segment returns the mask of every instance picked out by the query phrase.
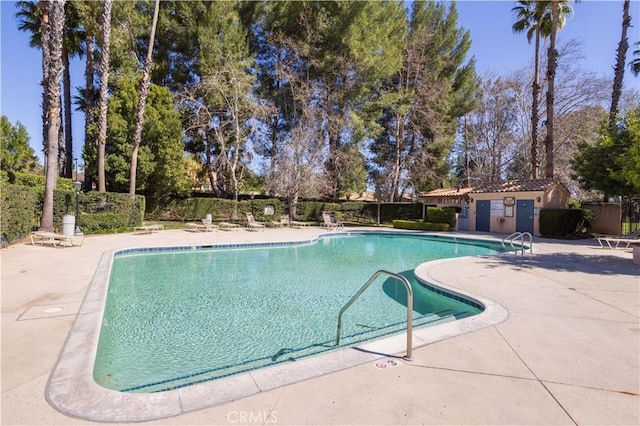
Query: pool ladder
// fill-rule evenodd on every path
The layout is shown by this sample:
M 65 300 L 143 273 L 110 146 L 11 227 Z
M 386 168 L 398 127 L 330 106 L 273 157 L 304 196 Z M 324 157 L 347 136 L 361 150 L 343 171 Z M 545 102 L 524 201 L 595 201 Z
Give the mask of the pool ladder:
M 339 312 L 338 319 L 336 345 L 337 347 L 340 343 L 340 339 L 342 334 L 342 317 L 344 313 L 367 288 L 381 275 L 387 275 L 400 281 L 404 284 L 407 292 L 407 345 L 406 354 L 403 358 L 407 360 L 412 360 L 412 323 L 413 301 L 413 292 L 409 281 L 403 276 L 399 274 L 384 270 L 377 270 L 371 277 L 342 308 Z
M 525 236 L 528 237 L 529 248 L 529 252 L 532 253 L 532 249 L 533 243 L 532 238 L 532 234 L 528 232 L 514 232 L 502 240 L 502 246 L 506 248 L 506 242 L 510 243 L 511 248 L 515 249 L 519 249 L 519 250 L 523 256 L 526 250 L 525 245 Z M 519 239 L 520 240 L 520 244 L 519 248 L 514 245 L 514 242 Z

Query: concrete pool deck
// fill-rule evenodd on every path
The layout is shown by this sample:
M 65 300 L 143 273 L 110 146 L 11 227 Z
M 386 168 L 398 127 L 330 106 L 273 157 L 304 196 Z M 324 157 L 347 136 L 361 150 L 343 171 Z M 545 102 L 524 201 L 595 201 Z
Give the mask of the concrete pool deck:
M 156 424 L 625 424 L 640 425 L 640 268 L 631 262 L 631 250 L 611 250 L 599 248 L 594 240 L 570 242 L 535 238 L 534 254 L 466 258 L 434 263 L 425 271 L 432 280 L 497 302 L 509 311 L 509 318 L 499 324 L 414 349 L 414 360 L 386 363 L 385 368 L 377 368 L 373 362 L 263 392 L 227 403 L 152 422 Z M 86 237 L 81 247 L 58 248 L 17 244 L 1 251 L 2 261 L 2 424 L 88 424 L 92 423 L 58 413 L 45 399 L 45 388 L 103 253 L 115 249 L 142 247 L 308 239 L 323 231 L 316 227 L 305 229 L 269 229 L 263 232 L 225 231 L 196 233 L 179 230 L 140 235 L 128 234 Z

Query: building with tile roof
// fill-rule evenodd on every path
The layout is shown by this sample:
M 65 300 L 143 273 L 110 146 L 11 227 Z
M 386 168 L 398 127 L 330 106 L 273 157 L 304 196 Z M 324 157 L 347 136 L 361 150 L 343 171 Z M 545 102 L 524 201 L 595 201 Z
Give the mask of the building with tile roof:
M 567 208 L 570 193 L 565 186 L 556 179 L 538 179 L 536 180 L 512 180 L 481 185 L 474 188 L 468 193 L 470 205 L 469 217 L 470 223 L 469 229 L 482 232 L 495 232 L 508 234 L 514 232 L 529 232 L 533 235 L 539 236 L 539 213 L 541 208 Z

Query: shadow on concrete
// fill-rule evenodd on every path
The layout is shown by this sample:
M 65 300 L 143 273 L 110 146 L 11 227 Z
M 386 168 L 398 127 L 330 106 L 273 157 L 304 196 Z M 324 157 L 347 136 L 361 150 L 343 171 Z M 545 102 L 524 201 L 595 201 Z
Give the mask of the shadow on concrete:
M 627 275 L 640 277 L 640 266 L 634 264 L 630 258 L 623 258 L 615 256 L 601 255 L 586 255 L 574 253 L 554 253 L 552 254 L 527 254 L 523 256 L 512 256 L 506 255 L 493 258 L 491 259 L 503 265 L 509 265 L 515 268 L 532 268 L 532 267 L 557 271 L 576 272 L 598 275 Z M 488 267 L 493 267 L 493 265 L 488 265 Z

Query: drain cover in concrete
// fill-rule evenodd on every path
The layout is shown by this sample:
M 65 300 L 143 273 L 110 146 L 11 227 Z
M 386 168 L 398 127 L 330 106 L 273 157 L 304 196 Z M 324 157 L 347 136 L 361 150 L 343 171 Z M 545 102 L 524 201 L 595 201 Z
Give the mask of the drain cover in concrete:
M 18 320 L 28 320 L 46 318 L 68 315 L 74 315 L 78 313 L 81 302 L 73 302 L 69 303 L 65 303 L 53 305 L 35 306 L 29 307 L 23 314 L 18 317 Z
M 402 365 L 402 362 L 396 359 L 389 358 L 383 359 L 377 361 L 370 365 L 379 370 L 386 370 L 398 367 Z

